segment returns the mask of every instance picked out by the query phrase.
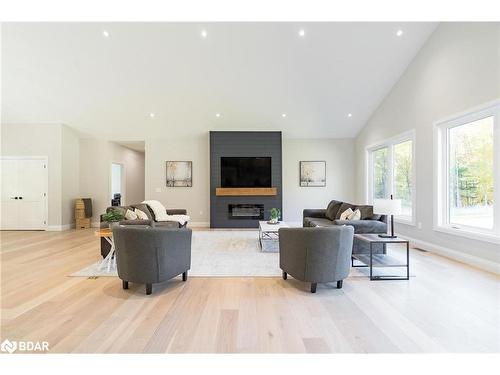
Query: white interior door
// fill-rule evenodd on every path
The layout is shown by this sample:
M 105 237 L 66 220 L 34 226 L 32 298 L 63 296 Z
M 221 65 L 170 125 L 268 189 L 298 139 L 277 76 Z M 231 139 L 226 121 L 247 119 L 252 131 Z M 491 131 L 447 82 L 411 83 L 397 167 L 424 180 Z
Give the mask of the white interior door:
M 0 225 L 1 229 L 20 230 L 34 230 L 45 229 L 47 225 L 47 185 L 48 173 L 47 162 L 45 158 L 1 158 L 2 195 L 1 220 Z

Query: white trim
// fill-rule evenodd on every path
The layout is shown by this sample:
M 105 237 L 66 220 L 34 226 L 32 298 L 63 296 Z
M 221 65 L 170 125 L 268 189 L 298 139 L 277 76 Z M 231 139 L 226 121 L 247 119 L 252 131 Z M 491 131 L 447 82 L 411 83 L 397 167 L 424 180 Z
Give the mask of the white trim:
M 75 224 L 66 224 L 62 225 L 51 225 L 47 226 L 46 231 L 62 231 L 69 230 L 75 228 Z
M 433 183 L 434 187 L 433 198 L 433 230 L 477 240 L 495 243 L 500 243 L 500 198 L 500 163 L 500 99 L 495 100 L 462 112 L 447 117 L 439 120 L 433 123 L 433 144 L 434 158 Z M 493 226 L 491 230 L 448 223 L 449 202 L 448 191 L 448 162 L 448 129 L 467 124 L 491 116 L 494 118 L 494 133 L 493 138 L 494 145 L 493 168 L 494 189 Z
M 187 227 L 195 227 L 208 228 L 210 227 L 210 223 L 208 222 L 188 222 Z
M 48 156 L 37 156 L 39 155 L 31 156 L 4 156 L 0 156 L 0 160 L 41 160 L 45 163 L 46 169 L 44 185 L 45 194 L 44 215 L 44 220 L 45 224 L 42 224 L 39 228 L 35 229 L 18 229 L 21 230 L 48 230 L 49 224 L 48 226 L 49 220 L 49 167 Z
M 500 244 L 500 237 L 493 235 L 495 234 L 483 233 L 472 230 L 467 230 L 463 228 L 456 228 L 444 226 L 433 226 L 433 230 L 436 231 L 449 234 L 463 237 L 476 240 L 488 242 L 498 244 Z
M 442 246 L 431 243 L 406 236 L 407 235 L 401 235 L 401 237 L 409 240 L 412 247 L 416 247 L 460 262 L 470 265 L 495 274 L 500 275 L 500 264 L 496 262 L 465 253 Z M 410 262 L 410 268 L 411 266 L 411 260 Z
M 388 164 L 389 194 L 394 194 L 394 145 L 408 141 L 412 141 L 412 187 L 411 191 L 412 205 L 412 215 L 410 220 L 395 217 L 394 220 L 399 223 L 407 225 L 416 226 L 416 220 L 417 185 L 416 162 L 416 131 L 411 129 L 390 138 L 372 144 L 365 148 L 365 154 L 366 161 L 365 170 L 365 196 L 367 204 L 373 204 L 373 170 L 372 166 L 373 156 L 373 152 L 379 149 L 386 148 L 388 149 Z

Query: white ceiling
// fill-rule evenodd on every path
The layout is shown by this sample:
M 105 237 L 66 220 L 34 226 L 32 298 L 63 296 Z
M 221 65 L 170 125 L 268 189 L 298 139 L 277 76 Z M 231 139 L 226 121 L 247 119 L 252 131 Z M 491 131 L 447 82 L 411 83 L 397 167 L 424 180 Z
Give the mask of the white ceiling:
M 210 130 L 282 130 L 287 137 L 324 138 L 352 137 L 356 135 L 398 79 L 437 25 L 432 23 L 126 23 L 13 23 L 2 25 L 2 121 L 9 123 L 63 123 L 90 135 L 119 141 L 135 141 L 156 137 L 187 136 Z M 305 29 L 305 38 L 298 35 L 299 29 Z M 398 29 L 405 31 L 401 37 L 395 36 Z M 201 38 L 201 30 L 206 30 L 207 38 Z M 103 37 L 103 29 L 109 32 L 109 38 Z

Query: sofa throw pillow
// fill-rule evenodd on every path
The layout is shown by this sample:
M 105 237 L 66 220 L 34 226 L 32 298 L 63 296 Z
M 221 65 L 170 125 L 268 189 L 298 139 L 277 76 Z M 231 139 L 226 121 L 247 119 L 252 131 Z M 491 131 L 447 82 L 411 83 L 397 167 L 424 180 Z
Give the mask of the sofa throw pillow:
M 148 207 L 146 204 L 142 204 L 142 203 L 140 204 L 136 204 L 132 207 L 141 211 L 145 214 L 147 215 L 148 220 L 154 220 L 154 218 L 152 212 Z
M 347 220 L 360 220 L 361 218 L 361 211 L 359 209 L 355 209 L 348 217 Z
M 162 203 L 156 200 L 147 200 L 142 202 L 143 203 L 147 205 L 153 211 L 154 215 L 154 219 L 157 221 L 168 221 L 167 216 L 166 208 L 165 208 Z
M 340 218 L 340 220 L 350 220 L 348 219 L 351 214 L 353 214 L 353 210 L 350 208 L 348 208 L 348 209 L 341 213 Z
M 369 205 L 359 205 L 361 206 L 356 206 L 356 209 L 359 209 L 361 213 L 361 220 L 368 220 L 372 218 L 373 214 L 373 206 Z
M 349 208 L 354 211 L 355 207 L 354 205 L 347 203 L 343 202 L 345 203 L 342 203 L 339 209 L 339 210 L 335 216 L 335 219 L 340 219 L 340 217 L 343 212 Z
M 133 211 L 129 209 L 128 208 L 125 214 L 125 219 L 128 220 L 136 220 L 138 217 L 138 215 Z
M 134 211 L 137 217 L 137 219 L 143 220 L 147 220 L 149 219 L 147 215 L 142 211 L 136 208 L 135 209 Z
M 332 200 L 328 205 L 325 212 L 325 217 L 333 221 L 335 218 L 342 204 L 342 202 L 334 200 Z

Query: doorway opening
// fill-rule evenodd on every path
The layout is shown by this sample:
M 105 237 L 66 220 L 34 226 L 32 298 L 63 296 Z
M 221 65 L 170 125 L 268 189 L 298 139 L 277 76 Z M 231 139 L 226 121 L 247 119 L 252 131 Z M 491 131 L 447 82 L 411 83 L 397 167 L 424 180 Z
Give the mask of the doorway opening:
M 125 200 L 125 185 L 124 172 L 124 168 L 123 164 L 117 163 L 111 163 L 111 206 L 120 206 L 124 204 Z

